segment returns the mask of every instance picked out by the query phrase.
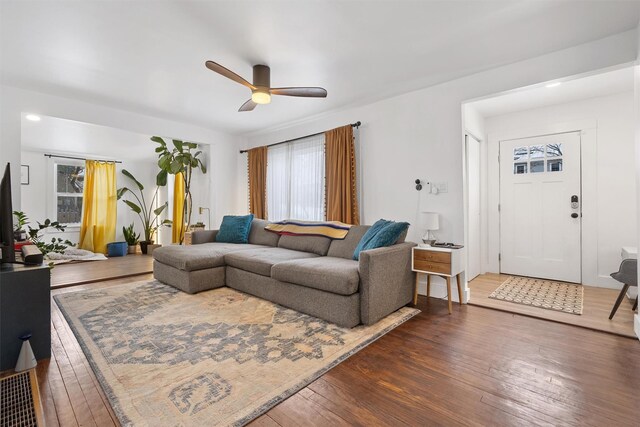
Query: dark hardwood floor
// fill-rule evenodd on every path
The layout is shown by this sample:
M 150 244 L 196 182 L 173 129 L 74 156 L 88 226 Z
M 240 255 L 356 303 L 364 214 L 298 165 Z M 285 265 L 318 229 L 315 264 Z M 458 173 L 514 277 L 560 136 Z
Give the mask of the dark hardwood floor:
M 345 361 L 299 392 L 254 421 L 253 426 L 346 425 L 548 425 L 637 426 L 640 422 L 640 343 L 635 340 L 572 326 L 474 306 L 454 306 L 454 314 L 448 315 L 445 301 L 421 298 L 419 302 L 420 314 Z M 53 355 L 50 361 L 39 364 L 38 374 L 48 426 L 101 426 L 118 425 L 117 419 L 68 325 L 54 303 L 52 321 Z M 151 277 L 148 275 L 54 290 L 53 294 L 141 280 Z
M 147 274 L 153 272 L 153 259 L 151 255 L 144 255 L 138 253 L 119 257 L 115 257 L 102 261 L 78 262 L 58 264 L 51 271 L 51 286 L 53 289 L 57 288 L 121 278 L 126 278 L 138 275 Z

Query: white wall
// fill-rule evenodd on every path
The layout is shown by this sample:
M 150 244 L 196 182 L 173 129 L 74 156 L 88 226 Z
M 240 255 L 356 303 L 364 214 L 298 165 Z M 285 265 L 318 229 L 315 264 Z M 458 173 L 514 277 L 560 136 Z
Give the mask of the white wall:
M 499 216 L 496 208 L 499 188 L 497 153 L 500 140 L 541 135 L 560 131 L 581 130 L 582 152 L 583 269 L 582 278 L 583 284 L 619 288 L 619 284 L 608 275 L 619 267 L 620 259 L 621 246 L 635 246 L 637 233 L 636 214 L 636 201 L 634 129 L 635 124 L 633 91 L 616 94 L 486 118 L 486 128 L 489 144 L 489 162 L 490 178 L 488 183 L 490 224 L 489 229 L 489 261 L 486 267 L 487 271 L 499 272 L 497 256 L 499 248 Z
M 334 112 L 283 128 L 247 136 L 247 147 L 258 146 L 329 129 L 360 120 L 362 124 L 360 130 L 362 174 L 363 223 L 371 223 L 380 218 L 403 220 L 416 224 L 419 210 L 423 207 L 441 213 L 442 223 L 437 237 L 442 240 L 462 242 L 464 237 L 463 192 L 463 131 L 461 104 L 465 101 L 566 76 L 575 75 L 636 60 L 636 31 L 630 31 L 569 49 L 508 65 L 439 85 L 405 94 L 375 103 Z M 449 193 L 434 196 L 416 192 L 413 182 L 416 178 L 448 183 Z M 412 225 L 407 239 L 417 241 L 422 231 Z M 238 193 L 245 191 L 246 181 L 238 180 Z M 238 165 L 244 164 L 239 158 Z
M 95 124 L 134 132 L 139 134 L 168 136 L 209 145 L 209 153 L 205 153 L 209 170 L 204 180 L 210 188 L 204 186 L 193 191 L 202 197 L 197 204 L 205 203 L 212 211 L 212 221 L 219 221 L 223 212 L 232 212 L 236 210 L 236 201 L 231 190 L 236 188 L 236 151 L 238 138 L 221 132 L 171 120 L 139 114 L 131 112 L 27 90 L 10 86 L 2 85 L 0 89 L 0 166 L 10 161 L 12 165 L 13 203 L 14 211 L 21 208 L 21 187 L 19 183 L 21 155 L 21 114 L 26 112 Z M 126 153 L 122 153 L 122 157 L 126 158 Z

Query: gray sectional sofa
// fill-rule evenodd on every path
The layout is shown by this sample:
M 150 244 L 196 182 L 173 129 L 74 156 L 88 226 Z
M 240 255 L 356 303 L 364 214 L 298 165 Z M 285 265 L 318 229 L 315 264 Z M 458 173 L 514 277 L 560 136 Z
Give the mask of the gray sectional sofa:
M 155 279 L 189 293 L 194 293 L 226 286 L 326 320 L 348 328 L 361 324 L 372 324 L 411 301 L 415 276 L 411 269 L 411 248 L 416 244 L 404 241 L 404 236 L 392 246 L 361 252 L 359 261 L 351 259 L 355 248 L 369 226 L 352 226 L 344 240 L 332 240 L 324 237 L 279 235 L 264 229 L 268 222 L 254 218 L 247 244 L 215 243 L 216 230 L 198 231 L 192 235 L 192 245 L 186 246 L 175 245 L 158 248 L 153 251 Z

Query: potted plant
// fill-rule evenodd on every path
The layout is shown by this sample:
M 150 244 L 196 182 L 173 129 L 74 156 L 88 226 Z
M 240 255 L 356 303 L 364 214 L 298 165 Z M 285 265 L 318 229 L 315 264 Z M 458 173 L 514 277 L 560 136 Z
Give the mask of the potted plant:
M 158 174 L 157 181 L 160 185 L 166 185 L 168 174 L 176 175 L 180 173 L 184 183 L 185 194 L 184 203 L 184 217 L 185 221 L 180 225 L 180 244 L 183 243 L 184 235 L 184 231 L 189 229 L 191 222 L 192 210 L 192 198 L 190 188 L 193 170 L 200 170 L 204 175 L 206 172 L 206 168 L 199 156 L 203 151 L 195 151 L 199 146 L 195 143 L 182 141 L 175 139 L 172 140 L 173 146 L 171 149 L 161 137 L 155 136 L 150 139 L 160 145 L 155 150 L 158 155 L 158 165 L 161 170 Z
M 24 226 L 28 223 L 28 219 L 25 213 L 20 211 L 14 211 L 13 214 L 16 218 L 16 221 L 14 225 L 14 239 L 19 242 L 25 241 L 27 238 L 27 234 L 25 230 L 24 231 Z
M 123 232 L 124 238 L 127 243 L 128 247 L 128 254 L 135 254 L 136 252 L 138 240 L 140 235 L 135 233 L 133 222 L 127 227 L 123 227 Z
M 45 232 L 49 229 L 53 229 L 59 232 L 63 232 L 66 230 L 66 226 L 61 224 L 57 221 L 52 221 L 49 219 L 45 219 L 44 223 L 37 222 L 37 228 L 33 227 L 29 225 L 29 220 L 25 213 L 20 211 L 14 211 L 13 213 L 17 218 L 20 229 L 26 225 L 27 225 L 27 240 L 33 244 L 45 255 L 52 252 L 57 253 L 63 253 L 69 246 L 75 246 L 75 244 L 67 239 L 53 237 L 50 242 L 46 242 L 44 239 Z
M 144 186 L 127 170 L 123 168 L 122 172 L 125 176 L 135 183 L 139 194 L 127 187 L 122 187 L 117 190 L 117 197 L 119 201 L 128 193 L 134 197 L 135 201 L 123 199 L 123 202 L 128 205 L 130 209 L 136 213 L 139 217 L 143 226 L 144 240 L 139 242 L 141 250 L 143 254 L 147 254 L 147 246 L 154 243 L 154 235 L 161 226 L 171 226 L 171 221 L 166 219 L 162 220 L 160 216 L 167 207 L 168 202 L 152 210 L 155 205 L 158 198 L 158 194 L 159 188 L 166 185 L 166 179 L 164 183 L 157 182 L 157 183 L 152 199 L 148 205 L 143 194 Z

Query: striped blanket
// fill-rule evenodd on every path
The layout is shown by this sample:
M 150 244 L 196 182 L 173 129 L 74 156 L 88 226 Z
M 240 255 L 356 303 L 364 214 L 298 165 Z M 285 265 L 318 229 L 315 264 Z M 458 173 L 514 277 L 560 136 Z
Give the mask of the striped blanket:
M 336 221 L 317 222 L 309 221 L 284 220 L 282 221 L 268 224 L 264 229 L 283 235 L 296 235 L 301 236 L 305 235 L 316 236 L 321 236 L 337 240 L 341 240 L 345 238 L 351 226 L 351 225 Z

